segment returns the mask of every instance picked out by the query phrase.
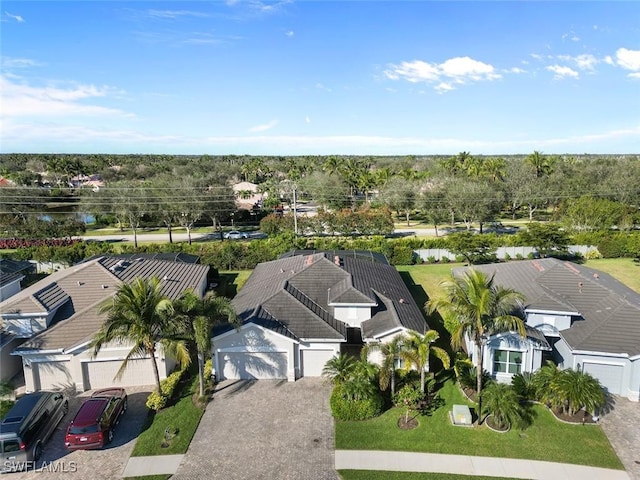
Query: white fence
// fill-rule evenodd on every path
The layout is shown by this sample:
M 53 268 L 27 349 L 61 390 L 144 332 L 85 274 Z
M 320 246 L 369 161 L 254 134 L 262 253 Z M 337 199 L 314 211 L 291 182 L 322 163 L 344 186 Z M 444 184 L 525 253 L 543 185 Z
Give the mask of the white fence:
M 515 247 L 498 247 L 495 252 L 497 259 L 504 259 L 508 257 L 513 259 L 522 257 L 527 259 L 530 254 L 536 255 L 537 251 L 534 247 L 521 246 Z M 456 255 L 445 249 L 418 249 L 413 252 L 426 263 L 431 258 L 438 262 L 442 261 L 443 257 L 455 262 Z M 568 247 L 569 253 L 575 254 L 578 253 L 583 256 L 591 252 L 597 252 L 597 246 L 577 245 L 572 245 Z

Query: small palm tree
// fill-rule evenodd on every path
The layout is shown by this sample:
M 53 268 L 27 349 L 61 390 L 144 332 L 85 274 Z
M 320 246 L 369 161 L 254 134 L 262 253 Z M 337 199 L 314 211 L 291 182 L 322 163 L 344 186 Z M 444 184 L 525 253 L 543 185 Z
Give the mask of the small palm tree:
M 558 393 L 565 401 L 567 405 L 569 415 L 572 415 L 583 408 L 589 412 L 594 413 L 596 408 L 602 407 L 606 401 L 606 396 L 599 381 L 589 374 L 578 370 L 567 369 L 563 371 L 559 376 L 556 383 L 556 389 Z
M 553 408 L 559 408 L 562 404 L 562 400 L 558 390 L 558 380 L 562 374 L 562 370 L 554 363 L 548 360 L 538 371 L 536 371 L 532 380 L 536 398 L 539 401 Z
M 155 277 L 150 279 L 137 278 L 133 283 L 121 285 L 113 298 L 108 299 L 98 308 L 101 314 L 107 314 L 106 320 L 90 342 L 94 358 L 104 345 L 111 342 L 132 343 L 132 347 L 126 356 L 115 378 L 121 378 L 132 359 L 150 357 L 156 384 L 156 392 L 160 394 L 160 381 L 158 368 L 155 358 L 158 343 L 162 344 L 166 350 L 173 350 L 179 365 L 189 365 L 190 357 L 185 345 L 177 337 L 182 328 L 173 315 L 174 309 L 171 301 L 163 294 L 160 280 Z
M 329 359 L 322 370 L 322 376 L 326 378 L 334 385 L 344 384 L 350 377 L 355 367 L 356 360 L 352 356 L 345 354 L 340 354 Z
M 239 326 L 238 318 L 229 298 L 216 296 L 214 292 L 209 292 L 203 299 L 192 290 L 187 290 L 175 303 L 175 312 L 180 319 L 180 325 L 186 326 L 183 339 L 196 347 L 198 362 L 199 384 L 200 396 L 204 396 L 204 371 L 205 355 L 211 350 L 211 331 L 214 325 L 226 322 Z
M 439 338 L 438 332 L 434 330 L 429 330 L 423 335 L 415 331 L 410 332 L 404 346 L 401 356 L 405 361 L 407 370 L 414 366 L 420 373 L 420 378 L 421 392 L 425 394 L 425 373 L 429 368 L 429 358 L 431 353 L 441 360 L 445 369 L 450 368 L 450 358 L 448 353 L 443 349 L 432 344 Z
M 369 352 L 380 352 L 382 356 L 382 363 L 379 372 L 379 382 L 381 390 L 385 390 L 389 386 L 392 398 L 395 394 L 396 376 L 396 359 L 401 358 L 406 339 L 405 335 L 396 335 L 390 342 L 384 343 L 374 343 L 366 345 L 363 349 L 362 355 L 365 360 L 368 356 Z
M 494 382 L 486 387 L 482 394 L 482 409 L 479 415 L 491 415 L 496 425 L 500 428 L 507 428 L 512 425 L 517 426 L 522 425 L 523 419 L 523 412 L 518 395 L 511 385 Z

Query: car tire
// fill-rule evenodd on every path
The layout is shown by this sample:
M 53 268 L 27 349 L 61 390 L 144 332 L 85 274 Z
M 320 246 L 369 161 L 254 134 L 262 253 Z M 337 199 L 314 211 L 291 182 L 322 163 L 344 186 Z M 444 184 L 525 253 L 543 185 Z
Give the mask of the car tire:
M 114 437 L 114 433 L 113 428 L 110 428 L 107 432 L 107 444 L 113 443 L 112 442 Z
M 34 461 L 38 461 L 40 458 L 42 454 L 42 446 L 40 442 L 38 442 L 35 446 L 33 451 L 33 455 Z

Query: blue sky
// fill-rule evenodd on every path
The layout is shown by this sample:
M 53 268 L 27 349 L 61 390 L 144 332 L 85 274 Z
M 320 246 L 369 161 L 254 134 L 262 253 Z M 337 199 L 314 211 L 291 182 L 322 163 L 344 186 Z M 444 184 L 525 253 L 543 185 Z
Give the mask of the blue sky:
M 126 153 L 299 155 L 314 154 L 452 154 L 467 150 L 473 154 L 558 153 L 640 153 L 640 2 L 598 2 L 316 1 L 268 1 L 264 0 L 131 2 L 103 1 L 20 1 L 1 2 L 1 153 Z

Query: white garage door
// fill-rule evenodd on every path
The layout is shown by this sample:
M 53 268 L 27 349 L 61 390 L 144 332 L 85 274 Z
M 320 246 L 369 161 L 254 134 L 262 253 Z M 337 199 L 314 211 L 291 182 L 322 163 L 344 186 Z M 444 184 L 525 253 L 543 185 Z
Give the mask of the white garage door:
M 128 365 L 121 379 L 115 380 L 114 378 L 122 364 L 122 360 L 112 361 L 99 361 L 83 362 L 82 366 L 84 387 L 85 390 L 115 386 L 131 386 L 154 385 L 155 381 L 152 364 L 150 359 L 133 359 L 128 362 Z
M 221 366 L 222 374 L 225 379 L 280 379 L 287 378 L 287 354 L 284 352 L 262 352 L 258 353 L 236 352 L 219 352 L 219 360 L 222 364 Z
M 60 390 L 68 388 L 70 386 L 75 386 L 75 383 L 72 379 L 69 369 L 70 361 L 59 361 L 57 362 L 36 362 L 32 363 L 32 368 L 34 376 L 34 385 L 37 390 Z
M 321 377 L 323 369 L 328 360 L 329 360 L 335 356 L 335 352 L 332 350 L 301 350 L 302 368 L 302 376 L 307 377 Z
M 594 363 L 584 363 L 583 365 L 583 371 L 591 375 L 600 381 L 603 387 L 605 387 L 610 394 L 620 394 L 622 390 L 623 365 L 614 365 Z

